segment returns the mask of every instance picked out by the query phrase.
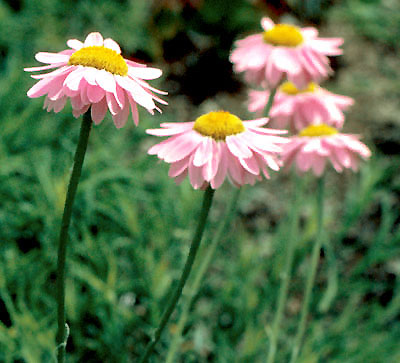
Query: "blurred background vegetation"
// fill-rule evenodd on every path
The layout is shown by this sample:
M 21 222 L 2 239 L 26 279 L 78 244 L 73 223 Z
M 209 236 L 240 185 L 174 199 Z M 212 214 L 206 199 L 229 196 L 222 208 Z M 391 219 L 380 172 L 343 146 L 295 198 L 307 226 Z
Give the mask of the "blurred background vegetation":
M 189 240 L 196 222 L 202 193 L 192 189 L 186 180 L 179 188 L 167 176 L 167 166 L 146 155 L 147 148 L 159 140 L 146 136 L 144 129 L 156 127 L 163 121 L 189 121 L 209 110 L 226 109 L 245 119 L 252 117 L 246 110 L 247 89 L 240 76 L 234 75 L 227 59 L 234 40 L 260 30 L 259 20 L 264 15 L 318 26 L 322 35 L 345 37 L 344 56 L 332 60 L 336 73 L 325 85 L 330 90 L 356 98 L 356 104 L 349 113 L 345 131 L 361 133 L 375 154 L 358 175 L 328 173 L 326 233 L 312 306 L 313 321 L 309 324 L 300 362 L 400 362 L 400 174 L 399 170 L 400 132 L 400 4 L 398 0 L 308 0 L 276 1 L 216 0 L 110 1 L 2 0 L 0 8 L 0 362 L 51 362 L 54 358 L 56 240 L 80 122 L 72 117 L 70 105 L 58 115 L 42 111 L 43 99 L 28 100 L 25 93 L 35 82 L 21 69 L 38 64 L 33 57 L 37 51 L 61 51 L 70 37 L 83 40 L 90 31 L 98 31 L 120 43 L 125 57 L 162 67 L 165 76 L 152 84 L 169 92 L 163 114 L 152 117 L 142 110 L 138 129 L 131 123 L 117 131 L 108 117 L 93 131 L 74 210 L 69 247 L 67 291 L 67 319 L 72 333 L 67 344 L 68 362 L 131 362 L 139 355 L 160 318 L 170 284 L 178 278 L 187 253 Z M 287 234 L 287 219 L 293 186 L 289 175 L 282 173 L 242 192 L 237 219 L 221 244 L 193 305 L 176 361 L 189 362 L 263 362 L 268 349 L 268 330 L 274 311 Z M 314 179 L 306 176 L 306 191 L 302 202 L 300 234 L 293 279 L 279 348 L 278 363 L 287 361 L 301 305 L 304 279 L 316 226 L 313 195 Z M 216 201 L 200 255 L 204 253 L 233 189 L 227 182 L 216 194 Z M 156 351 L 153 362 L 164 362 L 180 307 Z

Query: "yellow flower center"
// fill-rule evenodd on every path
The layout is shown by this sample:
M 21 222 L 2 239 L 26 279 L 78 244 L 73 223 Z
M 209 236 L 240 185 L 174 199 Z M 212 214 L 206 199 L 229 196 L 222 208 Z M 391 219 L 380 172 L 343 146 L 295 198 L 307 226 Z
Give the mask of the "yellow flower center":
M 313 137 L 330 136 L 338 133 L 338 130 L 332 127 L 325 124 L 320 124 L 316 125 L 311 125 L 307 127 L 300 131 L 299 136 L 304 137 Z
M 296 95 L 302 93 L 314 92 L 318 86 L 317 85 L 316 83 L 312 82 L 308 83 L 306 87 L 302 89 L 298 89 L 292 82 L 287 81 L 282 84 L 279 88 L 280 91 L 290 95 Z
M 263 38 L 265 42 L 273 45 L 278 46 L 295 47 L 299 45 L 303 42 L 303 37 L 298 27 L 293 25 L 283 24 L 277 24 L 271 29 L 263 33 Z
M 196 119 L 193 129 L 202 135 L 212 137 L 214 140 L 219 141 L 225 140 L 226 136 L 234 135 L 245 131 L 245 128 L 241 120 L 236 116 L 228 112 L 224 111 L 218 111 L 205 114 Z
M 71 55 L 68 64 L 71 65 L 79 65 L 88 67 L 92 67 L 100 70 L 103 69 L 113 74 L 122 76 L 126 76 L 128 73 L 128 67 L 125 61 L 122 56 L 115 51 L 109 48 L 102 46 L 90 46 L 82 48 Z

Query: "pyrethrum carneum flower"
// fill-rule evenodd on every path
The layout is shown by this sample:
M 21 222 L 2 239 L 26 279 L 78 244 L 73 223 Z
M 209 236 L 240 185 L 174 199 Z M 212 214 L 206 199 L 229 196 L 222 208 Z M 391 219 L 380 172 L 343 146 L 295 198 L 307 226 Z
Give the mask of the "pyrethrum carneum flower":
M 179 184 L 188 175 L 194 189 L 205 188 L 209 183 L 213 189 L 217 189 L 223 182 L 226 176 L 236 186 L 247 184 L 254 184 L 256 180 L 260 180 L 262 173 L 266 178 L 270 178 L 266 166 L 276 171 L 280 168 L 279 154 L 282 150 L 281 146 L 287 142 L 287 138 L 276 136 L 287 132 L 282 130 L 276 130 L 260 127 L 269 122 L 267 118 L 245 121 L 240 120 L 237 116 L 225 111 L 217 111 L 202 115 L 193 122 L 169 123 L 160 124 L 161 129 L 146 130 L 149 134 L 159 136 L 172 136 L 149 149 L 148 154 L 156 155 L 167 163 L 171 163 L 169 174 Z
M 275 24 L 270 18 L 262 18 L 261 23 L 264 33 L 251 35 L 235 43 L 236 47 L 232 52 L 230 58 L 236 72 L 245 72 L 245 76 L 248 82 L 254 82 L 263 86 L 274 87 L 286 77 L 290 81 L 298 87 L 303 88 L 310 82 L 314 81 L 318 83 L 332 72 L 327 56 L 334 56 L 342 54 L 342 50 L 338 48 L 343 42 L 343 38 L 319 38 L 317 29 L 312 27 L 300 28 L 296 26 L 287 24 Z
M 341 172 L 346 168 L 350 168 L 354 171 L 358 170 L 360 160 L 369 158 L 371 153 L 367 146 L 359 141 L 358 135 L 340 133 L 337 129 L 325 124 L 320 124 L 316 125 L 311 125 L 300 131 L 299 134 L 290 138 L 290 142 L 284 146 L 282 157 L 285 166 L 290 167 L 294 162 L 298 171 L 303 172 L 310 170 L 317 176 L 321 176 L 325 170 L 326 162 L 329 161 L 337 172 Z
M 153 114 L 155 109 L 162 112 L 155 104 L 154 100 L 166 105 L 166 102 L 153 94 L 152 91 L 161 94 L 166 94 L 165 92 L 152 88 L 145 80 L 155 79 L 161 76 L 162 70 L 154 68 L 122 58 L 119 44 L 110 38 L 104 39 L 100 33 L 94 32 L 87 36 L 84 43 L 76 39 L 67 40 L 67 45 L 71 48 L 57 53 L 38 52 L 35 57 L 38 61 L 49 65 L 39 67 L 25 68 L 24 71 L 42 71 L 56 68 L 53 72 L 37 75 L 32 75 L 32 78 L 41 80 L 28 91 L 27 95 L 32 98 L 46 95 L 44 106 L 49 111 L 59 112 L 63 109 L 68 98 L 70 99 L 74 116 L 78 117 L 83 114 L 91 107 L 91 115 L 94 123 L 98 124 L 103 120 L 108 108 L 112 116 L 115 126 L 119 128 L 124 126 L 131 110 L 133 119 L 137 126 L 139 120 L 138 116 L 137 103 Z
M 318 124 L 324 122 L 336 128 L 342 128 L 345 118 L 343 111 L 354 103 L 353 99 L 349 97 L 332 93 L 312 82 L 302 89 L 297 88 L 292 82 L 284 82 L 278 89 L 271 109 L 269 115 L 271 119 L 271 126 L 279 128 L 288 128 L 295 132 L 297 132 L 311 124 Z M 269 89 L 262 91 L 250 91 L 249 96 L 249 111 L 261 114 L 266 107 L 270 93 Z

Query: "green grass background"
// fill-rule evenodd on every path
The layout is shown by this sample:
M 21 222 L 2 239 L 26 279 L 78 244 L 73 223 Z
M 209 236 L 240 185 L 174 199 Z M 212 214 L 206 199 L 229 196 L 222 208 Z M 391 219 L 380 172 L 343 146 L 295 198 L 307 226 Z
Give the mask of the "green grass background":
M 151 84 L 172 92 L 162 115 L 151 116 L 141 109 L 139 127 L 135 128 L 132 122 L 119 131 L 114 127 L 109 116 L 93 130 L 74 209 L 68 248 L 66 306 L 71 334 L 67 344 L 68 362 L 132 362 L 138 357 L 157 323 L 168 299 L 169 288 L 179 277 L 198 216 L 202 192 L 193 190 L 186 180 L 179 188 L 167 175 L 168 166 L 145 153 L 159 139 L 145 135 L 145 129 L 155 127 L 164 121 L 187 121 L 214 107 L 233 109 L 241 118 L 250 117 L 245 108 L 245 91 L 218 93 L 213 100 L 194 106 L 188 97 L 173 92 L 174 84 L 166 77 L 179 66 L 184 70 L 190 66 L 190 58 L 172 63 L 163 62 L 164 44 L 181 31 L 217 50 L 223 59 L 230 47 L 219 31 L 222 26 L 232 39 L 257 30 L 259 19 L 268 9 L 265 2 L 225 1 L 204 1 L 187 16 L 182 2 L 25 0 L 0 2 L 0 362 L 52 362 L 55 354 L 55 273 L 58 230 L 80 122 L 72 117 L 70 106 L 57 115 L 42 110 L 43 99 L 28 100 L 25 92 L 35 83 L 21 68 L 35 65 L 34 54 L 39 51 L 60 51 L 68 38 L 83 39 L 89 31 L 98 30 L 120 42 L 125 54 L 150 61 L 165 71 L 163 78 Z M 337 75 L 328 86 L 332 90 L 355 97 L 357 104 L 350 113 L 345 130 L 363 133 L 374 154 L 358 175 L 328 173 L 326 204 L 326 237 L 312 303 L 312 319 L 309 323 L 300 362 L 375 363 L 400 362 L 400 239 L 399 218 L 400 200 L 399 145 L 400 77 L 399 56 L 400 6 L 395 0 L 341 1 L 324 7 L 319 15 L 322 35 L 346 37 L 345 54 L 339 61 Z M 238 215 L 220 246 L 192 307 L 177 362 L 264 362 L 268 348 L 268 329 L 273 317 L 285 252 L 288 213 L 290 209 L 293 181 L 289 174 L 280 173 L 254 187 L 244 187 L 238 207 Z M 301 210 L 301 226 L 290 293 L 277 360 L 286 363 L 291 348 L 301 305 L 304 281 L 316 228 L 314 201 L 315 180 L 307 175 Z M 204 253 L 234 191 L 228 182 L 217 192 L 200 255 Z M 156 350 L 153 361 L 162 362 L 165 358 L 180 310 L 180 306 Z M 313 19 L 319 7 L 311 7 Z

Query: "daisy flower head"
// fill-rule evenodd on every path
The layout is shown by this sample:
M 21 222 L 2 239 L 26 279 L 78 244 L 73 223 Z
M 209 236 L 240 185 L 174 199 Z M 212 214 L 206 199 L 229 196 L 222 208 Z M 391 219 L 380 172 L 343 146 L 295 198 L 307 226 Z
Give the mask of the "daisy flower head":
M 91 107 L 91 115 L 94 123 L 99 124 L 104 118 L 108 109 L 111 113 L 115 126 L 119 128 L 124 126 L 131 111 L 135 125 L 139 123 L 137 105 L 144 107 L 153 115 L 155 110 L 162 111 L 156 106 L 154 101 L 164 104 L 168 104 L 152 93 L 167 94 L 150 86 L 145 80 L 151 80 L 160 77 L 162 73 L 160 69 L 148 67 L 142 64 L 131 61 L 122 57 L 119 45 L 110 38 L 104 39 L 100 33 L 94 32 L 88 35 L 83 43 L 75 38 L 67 41 L 69 48 L 58 53 L 39 52 L 35 56 L 36 60 L 49 65 L 37 67 L 25 68 L 24 70 L 29 72 L 56 69 L 50 72 L 31 76 L 39 80 L 27 93 L 28 97 L 34 98 L 46 95 L 44 106 L 49 111 L 60 112 L 65 106 L 67 99 L 70 99 L 74 116 L 78 117 L 84 113 Z
M 276 87 L 285 77 L 299 88 L 305 88 L 308 83 L 313 81 L 319 83 L 322 79 L 327 78 L 332 71 L 327 56 L 334 56 L 342 54 L 342 50 L 338 48 L 343 42 L 343 38 L 319 38 L 317 29 L 310 27 L 300 28 L 296 26 L 287 24 L 275 24 L 271 19 L 264 17 L 261 22 L 263 33 L 254 34 L 236 42 L 236 47 L 232 52 L 230 58 L 236 72 L 245 72 L 245 77 L 247 81 L 270 87 Z
M 247 184 L 253 185 L 256 180 L 261 180 L 261 174 L 269 178 L 267 167 L 275 171 L 279 170 L 281 163 L 278 158 L 282 150 L 282 145 L 289 141 L 280 135 L 287 132 L 283 130 L 275 130 L 261 127 L 268 122 L 267 118 L 245 121 L 240 120 L 237 116 L 225 111 L 217 111 L 202 115 L 192 122 L 168 123 L 161 124 L 161 129 L 149 129 L 146 133 L 157 136 L 169 136 L 169 138 L 149 149 L 148 154 L 156 155 L 161 159 L 170 164 L 169 175 L 179 184 L 188 174 L 190 182 L 195 189 L 204 188 L 210 185 L 214 190 L 221 186 L 226 176 L 237 187 Z
M 296 132 L 311 124 L 318 124 L 324 122 L 336 128 L 342 128 L 345 118 L 343 112 L 345 110 L 355 102 L 352 98 L 332 93 L 311 81 L 305 88 L 298 88 L 291 82 L 286 81 L 278 89 L 272 106 L 269 115 L 271 119 L 271 126 L 279 128 L 288 128 Z M 261 114 L 266 107 L 270 93 L 270 90 L 256 91 L 254 90 L 249 92 L 249 111 Z
M 301 173 L 312 170 L 315 175 L 319 177 L 323 174 L 327 161 L 330 161 L 334 169 L 339 173 L 348 168 L 357 171 L 361 159 L 367 159 L 371 156 L 371 152 L 366 145 L 359 141 L 359 136 L 351 134 L 347 134 L 341 133 L 335 128 L 326 124 L 309 125 L 299 132 L 298 135 L 291 137 L 289 143 L 285 145 L 282 155 L 282 160 L 286 167 L 290 167 L 294 163 L 297 169 Z

